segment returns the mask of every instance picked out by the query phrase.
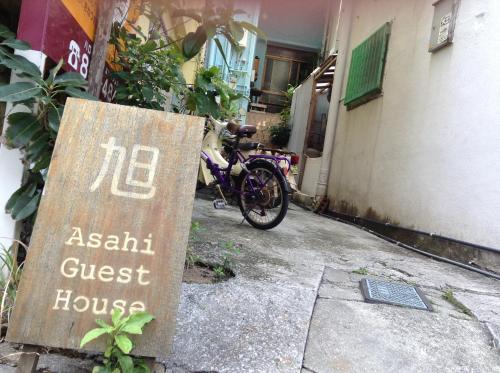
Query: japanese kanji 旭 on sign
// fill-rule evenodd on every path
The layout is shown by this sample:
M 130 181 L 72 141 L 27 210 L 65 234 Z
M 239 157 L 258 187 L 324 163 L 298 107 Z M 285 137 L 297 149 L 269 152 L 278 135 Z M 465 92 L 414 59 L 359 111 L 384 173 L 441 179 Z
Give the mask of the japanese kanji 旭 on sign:
M 69 99 L 66 106 L 47 181 L 31 242 L 25 268 L 8 334 L 8 341 L 64 348 L 78 348 L 82 336 L 95 325 L 95 318 L 109 319 L 113 309 L 118 308 L 126 314 L 147 309 L 156 319 L 137 340 L 135 354 L 145 356 L 164 356 L 168 353 L 175 330 L 175 321 L 190 223 L 204 122 L 202 118 L 74 99 Z M 101 349 L 104 342 L 99 340 L 88 348 Z

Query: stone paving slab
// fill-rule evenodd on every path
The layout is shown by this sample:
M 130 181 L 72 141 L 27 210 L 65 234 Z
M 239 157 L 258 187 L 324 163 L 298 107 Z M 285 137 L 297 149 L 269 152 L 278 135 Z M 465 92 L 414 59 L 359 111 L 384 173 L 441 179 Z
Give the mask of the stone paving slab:
M 473 311 L 475 317 L 481 322 L 483 322 L 491 334 L 493 339 L 493 343 L 496 347 L 500 347 L 500 296 L 495 296 L 463 292 L 456 292 L 454 295 L 460 302 Z
M 296 372 L 300 370 L 312 309 L 316 296 L 316 290 L 247 280 L 233 280 L 219 285 L 190 285 L 184 284 L 172 357 L 168 364 L 193 371 L 244 372 Z
M 364 276 L 345 271 L 327 268 L 319 291 L 319 295 L 313 315 L 304 362 L 305 372 L 483 372 L 500 372 L 500 358 L 498 350 L 494 349 L 491 343 L 491 336 L 478 320 L 459 312 L 442 298 L 442 292 L 427 288 L 422 289 L 426 296 L 432 303 L 435 311 L 431 312 L 382 304 L 373 304 L 365 303 L 359 289 L 359 280 L 364 277 L 379 279 L 385 278 L 370 276 Z

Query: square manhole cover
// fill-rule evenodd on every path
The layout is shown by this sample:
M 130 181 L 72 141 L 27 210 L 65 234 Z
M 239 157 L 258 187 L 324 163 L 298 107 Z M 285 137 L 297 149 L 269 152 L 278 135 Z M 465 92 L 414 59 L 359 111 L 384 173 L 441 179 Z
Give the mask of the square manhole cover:
M 366 302 L 373 303 L 383 303 L 431 311 L 432 308 L 429 302 L 418 287 L 405 284 L 393 282 L 388 282 L 370 279 L 362 279 L 360 282 L 362 292 Z

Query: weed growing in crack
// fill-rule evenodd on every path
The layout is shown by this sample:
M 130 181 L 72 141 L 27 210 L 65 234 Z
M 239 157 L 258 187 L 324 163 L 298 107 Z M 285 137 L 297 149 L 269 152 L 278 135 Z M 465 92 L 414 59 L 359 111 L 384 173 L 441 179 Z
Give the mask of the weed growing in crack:
M 220 266 L 217 266 L 213 268 L 214 273 L 217 279 L 221 280 L 222 279 L 226 277 L 226 273 L 224 267 Z
M 223 251 L 222 260 L 222 264 L 214 266 L 213 270 L 214 270 L 215 274 L 218 279 L 223 279 L 230 276 L 232 272 L 231 268 L 234 263 L 233 258 L 240 253 L 240 249 L 231 240 L 222 244 Z
M 369 273 L 366 267 L 362 267 L 356 270 L 353 270 L 352 273 L 361 275 L 365 275 L 364 276 L 369 274 Z
M 99 327 L 87 332 L 81 341 L 80 346 L 82 348 L 88 343 L 104 335 L 107 336 L 106 348 L 104 354 L 103 365 L 94 367 L 91 373 L 112 373 L 116 372 L 131 373 L 151 373 L 150 369 L 142 359 L 132 357 L 130 354 L 134 346 L 130 336 L 143 334 L 143 328 L 155 318 L 147 312 L 138 312 L 125 317 L 120 309 L 114 309 L 112 316 L 111 325 L 97 318 L 96 323 Z
M 456 298 L 451 290 L 448 290 L 443 293 L 442 298 L 447 301 L 451 304 L 458 310 L 463 313 L 471 317 L 473 317 L 473 315 L 472 311 L 468 308 Z

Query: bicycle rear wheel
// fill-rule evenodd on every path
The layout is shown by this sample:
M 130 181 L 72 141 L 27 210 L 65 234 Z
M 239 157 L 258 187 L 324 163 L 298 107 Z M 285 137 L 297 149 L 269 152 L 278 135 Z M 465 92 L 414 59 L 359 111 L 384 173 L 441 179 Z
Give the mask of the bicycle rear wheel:
M 276 227 L 284 218 L 288 209 L 289 197 L 287 190 L 286 181 L 282 173 L 278 170 L 270 163 L 266 161 L 255 161 L 247 166 L 248 172 L 244 170 L 240 176 L 238 204 L 244 217 L 253 227 L 263 230 L 267 230 Z

